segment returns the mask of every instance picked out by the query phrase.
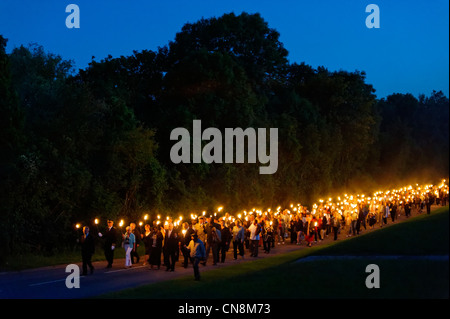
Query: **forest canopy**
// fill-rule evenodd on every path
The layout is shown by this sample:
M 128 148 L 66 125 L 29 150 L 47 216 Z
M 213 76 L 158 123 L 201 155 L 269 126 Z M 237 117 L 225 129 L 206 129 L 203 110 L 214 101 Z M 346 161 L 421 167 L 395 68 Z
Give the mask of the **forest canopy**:
M 97 62 L 93 60 L 87 68 L 76 71 L 73 62 L 46 51 L 38 44 L 14 48 L 10 54 L 5 53 L 7 40 L 0 35 L 0 149 L 0 192 L 2 207 L 0 218 L 1 256 L 8 254 L 18 246 L 26 250 L 51 252 L 68 242 L 73 223 L 97 217 L 114 219 L 120 216 L 135 220 L 145 212 L 183 214 L 212 209 L 220 204 L 231 212 L 254 206 L 267 207 L 286 205 L 293 199 L 307 205 L 322 195 L 332 195 L 344 189 L 362 189 L 370 191 L 373 185 L 389 186 L 411 178 L 418 182 L 449 176 L 449 100 L 441 91 L 415 97 L 411 94 L 395 93 L 377 100 L 374 87 L 367 83 L 365 71 L 330 71 L 325 67 L 314 68 L 305 63 L 289 63 L 287 50 L 279 40 L 280 34 L 269 26 L 259 14 L 231 13 L 185 25 L 167 45 L 156 50 L 134 51 L 131 56 L 109 57 Z M 272 175 L 259 175 L 258 165 L 246 163 L 173 164 L 169 156 L 172 143 L 169 138 L 171 130 L 180 126 L 190 130 L 194 119 L 200 119 L 205 127 L 279 128 L 278 171 Z

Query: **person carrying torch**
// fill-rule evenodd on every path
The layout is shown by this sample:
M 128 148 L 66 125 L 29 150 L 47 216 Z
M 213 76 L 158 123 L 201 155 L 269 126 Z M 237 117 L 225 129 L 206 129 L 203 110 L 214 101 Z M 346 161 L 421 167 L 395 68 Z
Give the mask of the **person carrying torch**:
M 97 235 L 102 238 L 104 241 L 104 251 L 105 257 L 107 261 L 107 265 L 106 268 L 111 268 L 113 263 L 114 256 L 114 252 L 117 240 L 117 232 L 114 226 L 114 222 L 108 218 L 107 223 L 107 229 L 103 235 L 100 231 Z

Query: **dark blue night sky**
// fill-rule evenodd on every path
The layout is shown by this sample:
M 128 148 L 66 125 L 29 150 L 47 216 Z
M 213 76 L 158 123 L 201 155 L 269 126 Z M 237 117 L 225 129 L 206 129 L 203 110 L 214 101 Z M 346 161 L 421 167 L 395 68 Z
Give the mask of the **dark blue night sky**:
M 80 0 L 65 1 L 61 0 L 32 1 L 16 0 L 0 0 L 0 33 L 8 39 L 7 53 L 17 46 L 33 43 L 41 44 L 46 51 L 74 60 L 76 68 L 86 68 L 93 55 L 98 62 L 110 54 L 114 57 L 131 55 L 134 50 L 155 50 L 172 40 L 185 23 L 233 12 L 238 14 L 242 12 L 259 13 L 269 25 L 280 33 L 280 39 L 289 53 L 290 62 L 305 63 L 314 67 L 323 66 L 331 70 L 366 71 L 368 83 L 373 85 L 379 98 L 395 93 L 429 94 L 434 90 L 442 90 L 447 97 L 449 93 L 449 6 L 448 0 L 420 1 L 351 0 L 339 1 L 330 0 L 316 1 L 251 1 L 247 0 L 231 1 L 164 1 L 146 0 L 120 1 L 116 0 L 104 1 Z M 64 9 L 72 2 L 80 7 L 80 29 L 68 29 L 64 23 L 68 14 Z M 373 3 L 380 7 L 380 29 L 370 29 L 366 27 L 366 6 Z

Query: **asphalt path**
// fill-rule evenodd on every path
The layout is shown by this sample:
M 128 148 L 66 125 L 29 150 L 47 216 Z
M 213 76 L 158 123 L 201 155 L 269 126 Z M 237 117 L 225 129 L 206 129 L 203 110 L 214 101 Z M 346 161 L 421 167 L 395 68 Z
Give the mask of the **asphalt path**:
M 95 297 L 102 294 L 153 283 L 185 276 L 190 276 L 194 279 L 193 271 L 191 263 L 187 268 L 183 268 L 181 262 L 185 259 L 180 254 L 180 260 L 176 263 L 174 272 L 167 272 L 163 265 L 159 270 L 155 269 L 151 270 L 149 265 L 135 264 L 130 268 L 125 268 L 125 259 L 115 259 L 112 268 L 106 269 L 106 261 L 93 262 L 94 274 L 80 277 L 79 288 L 67 288 L 66 280 L 73 272 L 66 272 L 67 265 L 61 265 L 18 271 L 0 272 L 0 299 L 66 299 Z M 211 270 L 215 271 L 221 268 L 243 262 L 254 260 L 246 251 L 244 258 L 233 259 L 232 249 L 230 249 L 224 262 L 213 266 L 211 252 L 206 266 L 200 265 L 200 273 Z M 270 255 L 291 251 L 305 246 L 290 245 L 287 241 L 285 245 L 276 245 L 271 251 Z M 259 259 L 269 256 L 260 249 Z M 81 273 L 81 263 L 75 263 L 79 268 Z M 75 282 L 69 278 L 69 282 Z
M 92 262 L 95 269 L 93 275 L 80 276 L 79 288 L 67 288 L 66 280 L 73 272 L 66 272 L 66 265 L 62 265 L 19 271 L 0 273 L 0 299 L 59 299 L 88 298 L 111 292 L 176 278 L 183 276 L 190 276 L 194 279 L 192 266 L 190 263 L 188 268 L 182 268 L 181 262 L 185 259 L 180 254 L 180 260 L 176 263 L 174 272 L 167 272 L 163 265 L 159 270 L 155 269 L 151 270 L 149 265 L 135 264 L 130 268 L 125 268 L 125 259 L 115 259 L 112 268 L 106 269 L 106 261 Z M 233 261 L 232 250 L 230 250 L 224 263 L 219 263 L 215 266 L 211 265 L 212 258 L 211 253 L 206 266 L 200 265 L 200 272 L 215 270 L 239 263 L 254 260 L 246 250 L 246 256 Z M 277 254 L 303 248 L 306 246 L 291 245 L 287 241 L 286 245 L 276 245 L 271 251 L 270 255 Z M 269 256 L 260 249 L 259 258 L 263 258 Z M 81 272 L 81 263 L 76 263 L 79 267 Z M 70 284 L 74 282 L 70 277 L 69 279 Z
M 67 278 L 72 272 L 66 272 L 66 265 L 61 265 L 18 271 L 0 272 L 0 299 L 82 299 L 97 296 L 102 294 L 176 278 L 183 276 L 190 276 L 194 279 L 192 265 L 186 269 L 181 266 L 182 256 L 180 254 L 180 261 L 176 263 L 175 272 L 166 272 L 162 265 L 160 270 L 152 269 L 142 264 L 136 264 L 131 268 L 125 268 L 125 259 L 115 259 L 112 268 L 106 269 L 106 261 L 93 262 L 95 269 L 94 274 L 80 277 L 79 288 L 67 288 L 66 283 Z M 239 263 L 255 260 L 255 258 L 249 256 L 248 251 L 245 252 L 245 257 L 233 261 L 231 248 L 224 263 L 219 263 L 213 267 L 211 263 L 212 258 L 210 253 L 207 266 L 200 266 L 200 272 L 210 271 L 218 271 L 222 268 Z M 273 255 L 301 249 L 308 249 L 304 243 L 300 245 L 290 244 L 288 239 L 284 245 L 276 244 L 269 254 L 264 254 L 261 247 L 257 258 L 266 258 Z M 333 233 L 320 242 L 314 245 L 318 245 L 333 241 Z M 375 228 L 364 230 L 362 234 L 380 229 L 379 223 Z M 403 211 L 396 223 L 406 220 Z M 347 239 L 345 230 L 339 236 L 339 240 Z M 393 224 L 389 218 L 387 227 Z M 414 209 L 411 216 L 418 215 Z M 79 267 L 81 272 L 81 263 L 76 263 Z M 433 210 L 439 206 L 433 206 Z

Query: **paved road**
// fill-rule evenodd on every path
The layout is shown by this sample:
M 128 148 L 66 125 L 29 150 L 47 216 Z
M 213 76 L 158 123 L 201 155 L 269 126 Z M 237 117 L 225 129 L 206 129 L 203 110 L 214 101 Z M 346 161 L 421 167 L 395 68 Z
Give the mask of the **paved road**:
M 194 276 L 191 266 L 185 269 L 177 262 L 174 272 L 167 272 L 162 268 L 158 270 L 150 270 L 148 266 L 136 265 L 132 268 L 124 269 L 124 259 L 116 259 L 111 269 L 105 269 L 106 262 L 102 261 L 93 263 L 95 270 L 93 275 L 84 276 L 80 277 L 80 288 L 66 288 L 66 277 L 71 274 L 66 272 L 66 265 L 55 266 L 21 271 L 0 273 L 0 299 L 62 299 L 87 298 L 110 292 L 116 291 L 180 277 L 181 276 Z M 238 263 L 255 260 L 246 253 L 245 259 L 233 260 L 230 249 L 225 263 L 214 266 L 210 264 L 205 267 L 201 266 L 200 272 L 218 269 Z M 271 255 L 278 254 L 300 249 L 309 249 L 303 245 L 295 245 L 287 243 L 283 245 L 276 245 L 269 255 L 265 254 L 260 250 L 259 258 L 266 258 Z M 334 239 L 331 233 L 322 243 L 330 242 Z M 363 233 L 379 230 L 378 224 L 373 230 L 367 229 Z M 346 240 L 345 234 L 339 234 L 339 240 Z M 402 214 L 397 222 L 407 220 Z M 387 227 L 393 224 L 389 221 Z M 417 214 L 414 210 L 412 216 Z M 77 264 L 81 269 L 81 263 Z M 439 208 L 435 205 L 433 209 Z
M 66 279 L 71 273 L 65 271 L 67 265 L 63 265 L 13 272 L 6 272 L 0 273 L 0 299 L 55 299 L 78 298 L 87 298 L 109 292 L 116 291 L 180 277 L 181 276 L 190 276 L 194 279 L 191 265 L 186 269 L 181 266 L 180 262 L 176 262 L 175 272 L 166 272 L 162 266 L 160 270 L 150 270 L 148 266 L 144 266 L 141 264 L 136 264 L 131 268 L 124 268 L 125 263 L 124 259 L 115 259 L 112 269 L 105 269 L 106 261 L 93 262 L 95 269 L 94 274 L 80 277 L 80 288 L 72 288 L 70 289 L 66 287 Z M 255 259 L 247 256 L 243 259 L 233 260 L 231 250 L 227 255 L 227 260 L 223 264 L 200 266 L 201 273 L 210 270 L 218 269 L 238 263 L 250 261 Z M 287 245 L 278 245 L 272 250 L 271 255 L 289 251 L 305 246 Z M 268 257 L 268 255 L 261 253 L 258 258 Z M 81 263 L 76 264 L 82 269 L 81 268 Z M 210 256 L 209 261 L 213 258 Z

